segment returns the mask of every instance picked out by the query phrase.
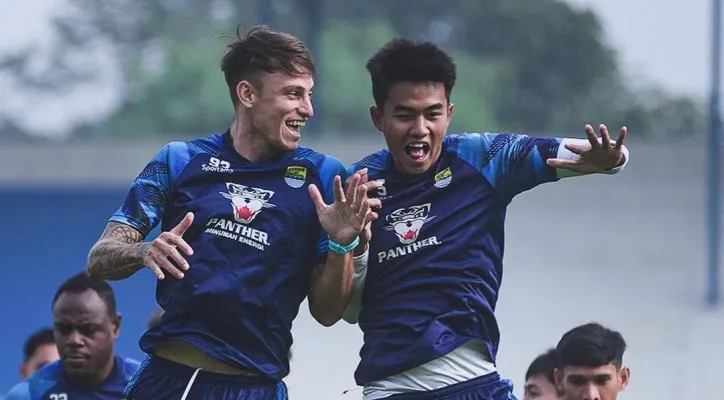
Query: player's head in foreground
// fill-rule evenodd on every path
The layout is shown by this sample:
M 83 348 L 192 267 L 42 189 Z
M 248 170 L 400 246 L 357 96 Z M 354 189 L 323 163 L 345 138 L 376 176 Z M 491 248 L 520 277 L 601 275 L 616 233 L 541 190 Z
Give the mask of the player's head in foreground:
M 562 394 L 557 389 L 555 384 L 554 373 L 557 362 L 557 357 L 555 349 L 551 349 L 546 352 L 536 357 L 529 367 L 526 373 L 525 378 L 524 395 L 523 400 L 558 400 Z
M 23 348 L 23 361 L 20 366 L 20 376 L 21 380 L 25 380 L 26 378 L 45 365 L 51 362 L 56 361 L 59 357 L 53 334 L 52 328 L 44 328 L 35 332 L 26 339 Z
M 621 334 L 606 328 L 596 323 L 590 323 L 575 328 L 563 335 L 556 348 L 558 365 L 555 374 L 556 385 L 564 391 L 564 398 L 568 400 L 616 400 L 619 392 L 623 391 L 629 383 L 630 375 L 630 369 L 623 365 L 623 356 L 626 349 L 626 344 Z
M 69 379 L 75 382 L 81 382 L 85 385 L 92 386 L 103 382 L 113 369 L 114 363 L 114 343 L 119 333 L 121 318 L 116 312 L 116 303 L 114 293 L 109 284 L 103 280 L 90 278 L 86 273 L 82 272 L 70 278 L 59 287 L 53 299 L 52 306 L 54 325 L 54 334 L 63 369 Z
M 272 30 L 262 25 L 251 29 L 247 34 L 242 36 L 237 29 L 237 36 L 228 45 L 228 49 L 221 61 L 221 66 L 235 111 L 235 117 L 231 130 L 233 140 L 243 142 L 246 149 L 242 155 L 254 161 L 260 161 L 274 156 L 282 152 L 295 150 L 299 142 L 301 129 L 308 118 L 312 117 L 313 111 L 310 97 L 317 73 L 315 64 L 310 53 L 302 41 L 292 35 Z
M 384 136 L 397 168 L 404 174 L 418 174 L 427 171 L 437 160 L 441 153 L 443 140 L 452 117 L 454 105 L 449 101 L 456 79 L 456 66 L 451 57 L 433 43 L 406 39 L 394 39 L 381 48 L 368 62 L 366 66 L 370 74 L 375 104 L 370 110 L 371 117 L 375 126 Z

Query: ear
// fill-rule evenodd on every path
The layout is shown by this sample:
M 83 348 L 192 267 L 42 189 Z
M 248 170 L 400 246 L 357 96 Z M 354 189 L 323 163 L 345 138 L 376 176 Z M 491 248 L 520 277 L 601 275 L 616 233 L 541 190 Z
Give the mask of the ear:
M 370 109 L 370 116 L 375 127 L 379 132 L 382 132 L 382 116 L 383 112 L 376 106 L 371 106 Z
M 254 86 L 248 81 L 242 80 L 237 84 L 236 89 L 236 94 L 240 105 L 247 108 L 251 108 L 253 105 L 257 97 Z
M 112 326 L 112 331 L 114 339 L 115 339 L 119 336 L 122 317 L 120 313 L 114 316 L 111 322 Z
M 620 369 L 619 373 L 619 377 L 621 384 L 620 390 L 622 391 L 625 390 L 629 383 L 630 379 L 630 369 L 625 366 Z
M 454 107 L 455 107 L 453 103 L 449 103 L 449 105 L 447 109 L 447 122 L 446 127 L 449 126 L 450 123 L 452 119 L 454 111 Z
M 554 379 L 556 388 L 560 391 L 563 391 L 563 381 L 564 377 L 562 369 L 556 368 L 554 370 Z

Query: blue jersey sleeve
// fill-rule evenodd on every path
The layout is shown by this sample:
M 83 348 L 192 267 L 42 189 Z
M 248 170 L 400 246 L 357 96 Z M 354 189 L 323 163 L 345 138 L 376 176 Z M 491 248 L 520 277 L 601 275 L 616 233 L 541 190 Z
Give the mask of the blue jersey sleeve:
M 128 194 L 123 204 L 111 217 L 110 221 L 129 225 L 141 233 L 144 237 L 156 227 L 161 220 L 174 190 L 175 180 L 189 161 L 191 156 L 188 144 L 184 142 L 173 142 L 164 146 L 145 167 L 132 183 Z
M 454 135 L 448 138 L 454 141 L 453 146 L 458 156 L 475 167 L 507 201 L 511 201 L 515 196 L 540 184 L 558 180 L 555 169 L 547 165 L 546 160 L 550 158 L 555 158 L 561 143 L 562 139 L 558 138 L 539 138 L 520 134 L 500 133 L 470 134 Z
M 130 358 L 123 358 L 122 362 L 123 364 L 123 373 L 125 378 L 130 381 L 136 374 L 141 367 L 141 363 L 134 359 Z
M 3 400 L 36 400 L 31 397 L 30 388 L 28 382 L 24 381 L 14 386 L 6 396 Z
M 326 204 L 333 204 L 335 200 L 334 195 L 334 179 L 338 174 L 341 178 L 343 186 L 348 176 L 347 171 L 341 161 L 336 158 L 330 156 L 326 156 L 319 168 L 319 173 L 322 185 L 321 191 Z M 328 235 L 322 230 L 317 246 L 317 254 L 320 260 L 324 260 L 326 257 L 328 246 Z

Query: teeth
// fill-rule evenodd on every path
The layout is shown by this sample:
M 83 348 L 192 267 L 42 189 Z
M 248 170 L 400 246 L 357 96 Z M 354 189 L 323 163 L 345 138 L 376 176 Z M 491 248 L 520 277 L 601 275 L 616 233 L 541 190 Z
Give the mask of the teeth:
M 289 121 L 285 124 L 292 127 L 301 127 L 305 126 L 305 122 L 296 120 L 297 121 Z
M 422 149 L 427 147 L 427 144 L 425 143 L 413 143 L 408 145 L 408 146 L 414 148 Z

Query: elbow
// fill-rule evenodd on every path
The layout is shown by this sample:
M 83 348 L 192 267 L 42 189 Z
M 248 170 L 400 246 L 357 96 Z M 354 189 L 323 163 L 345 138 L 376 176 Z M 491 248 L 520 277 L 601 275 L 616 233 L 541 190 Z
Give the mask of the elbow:
M 92 278 L 101 278 L 98 275 L 98 268 L 95 255 L 96 251 L 96 245 L 94 245 L 89 252 L 87 257 L 86 270 L 87 275 Z
M 310 300 L 309 304 L 310 308 L 310 312 L 313 318 L 322 325 L 326 327 L 330 327 L 337 323 L 342 317 L 343 312 L 337 312 L 333 309 L 329 307 L 324 307 L 319 305 L 315 302 Z
M 313 312 L 312 315 L 319 323 L 325 327 L 330 327 L 336 324 L 340 320 L 342 316 L 327 312 L 319 313 L 321 312 Z

